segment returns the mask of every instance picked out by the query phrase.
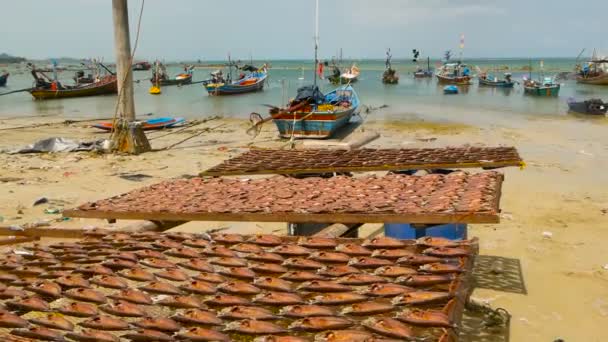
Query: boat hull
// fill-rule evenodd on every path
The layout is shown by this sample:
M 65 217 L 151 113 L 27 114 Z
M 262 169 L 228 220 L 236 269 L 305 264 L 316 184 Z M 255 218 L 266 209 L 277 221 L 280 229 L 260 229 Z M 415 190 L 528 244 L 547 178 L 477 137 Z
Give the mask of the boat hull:
M 469 85 L 471 82 L 471 78 L 468 76 L 450 77 L 437 74 L 436 76 L 437 78 L 439 83 L 446 84 L 465 85 Z
M 192 82 L 192 75 L 188 76 L 190 77 L 178 79 L 174 78 L 169 79 L 165 79 L 158 81 L 159 85 L 164 86 L 178 85 L 191 84 Z M 151 83 L 155 84 L 155 82 L 154 78 L 150 79 Z
M 568 100 L 569 111 L 572 112 L 581 114 L 594 115 L 605 115 L 608 111 L 608 105 L 604 103 L 599 103 L 595 104 L 584 101 L 577 102 L 573 100 Z
M 266 76 L 265 76 L 259 80 L 255 83 L 249 85 L 227 84 L 217 85 L 211 83 L 204 86 L 209 94 L 210 95 L 215 96 L 230 95 L 234 95 L 255 92 L 263 90 L 265 84 Z
M 177 118 L 161 118 L 153 119 L 145 121 L 142 125 L 143 130 L 155 130 L 167 128 L 183 124 L 186 119 L 179 117 Z M 96 124 L 92 125 L 92 127 L 108 131 L 111 131 L 113 128 L 113 122 L 101 122 Z
M 6 74 L 0 75 L 0 87 L 2 87 L 6 86 L 9 75 L 8 73 Z
M 331 137 L 335 131 L 347 124 L 357 108 L 352 108 L 346 111 L 336 113 L 322 112 L 317 112 L 312 114 L 307 112 L 300 112 L 285 114 L 273 119 L 281 137 L 286 138 L 302 138 L 325 139 Z M 294 123 L 295 116 L 295 125 Z
M 485 80 L 480 78 L 479 81 L 479 85 L 482 86 L 494 87 L 505 88 L 513 88 L 514 86 L 514 82 L 508 82 L 503 80 L 497 81 L 493 81 Z
M 433 76 L 432 72 L 422 71 L 424 72 L 415 72 L 414 75 L 415 78 L 431 78 Z
M 559 96 L 560 87 L 558 84 L 557 86 L 547 87 L 524 87 L 524 90 L 525 94 L 534 96 L 547 97 L 555 97 Z
M 592 77 L 586 77 L 578 76 L 577 79 L 577 83 L 585 84 L 598 85 L 608 85 L 608 74 L 603 74 L 603 75 Z
M 116 78 L 112 78 L 112 79 L 72 89 L 59 90 L 43 89 L 35 88 L 29 91 L 30 93 L 36 100 L 82 97 L 103 95 L 110 94 L 117 94 L 117 82 Z

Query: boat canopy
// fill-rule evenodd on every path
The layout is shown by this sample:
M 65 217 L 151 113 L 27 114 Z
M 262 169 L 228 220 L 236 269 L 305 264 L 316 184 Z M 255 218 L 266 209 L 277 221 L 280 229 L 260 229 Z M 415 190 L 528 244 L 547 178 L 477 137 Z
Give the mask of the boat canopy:
M 307 85 L 297 89 L 297 95 L 294 100 L 294 102 L 298 102 L 307 101 L 316 103 L 320 103 L 324 101 L 325 97 L 321 91 L 319 90 L 318 86 L 312 85 Z

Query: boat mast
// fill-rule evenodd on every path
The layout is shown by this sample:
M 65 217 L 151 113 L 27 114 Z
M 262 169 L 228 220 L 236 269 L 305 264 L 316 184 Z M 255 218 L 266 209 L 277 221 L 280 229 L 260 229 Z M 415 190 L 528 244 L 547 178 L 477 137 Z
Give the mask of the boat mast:
M 319 0 L 315 0 L 315 35 L 314 39 L 315 49 L 315 54 L 314 81 L 314 85 L 316 88 L 317 82 L 318 59 L 319 32 Z

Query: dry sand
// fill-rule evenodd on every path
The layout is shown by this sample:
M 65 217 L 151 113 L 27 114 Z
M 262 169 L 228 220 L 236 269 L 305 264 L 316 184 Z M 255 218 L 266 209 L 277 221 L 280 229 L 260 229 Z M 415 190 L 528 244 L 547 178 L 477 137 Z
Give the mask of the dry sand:
M 528 120 L 524 129 L 497 126 L 479 127 L 456 124 L 424 122 L 367 122 L 362 128 L 381 132 L 382 137 L 368 146 L 375 147 L 411 147 L 471 144 L 517 146 L 528 164 L 524 170 L 513 168 L 503 170 L 506 176 L 501 206 L 503 210 L 502 223 L 495 225 L 474 225 L 469 227 L 469 235 L 481 237 L 481 254 L 476 271 L 478 285 L 473 294 L 473 298 L 507 310 L 513 315 L 508 336 L 499 329 L 484 327 L 473 317 L 465 318 L 464 341 L 534 341 L 552 341 L 559 338 L 569 341 L 606 341 L 608 334 L 602 327 L 608 323 L 608 222 L 608 145 L 606 121 L 585 122 L 575 118 L 552 120 L 542 119 Z M 211 121 L 178 133 L 160 137 L 168 132 L 149 133 L 153 147 L 158 149 L 183 139 L 206 127 L 214 129 L 169 150 L 153 152 L 138 156 L 101 155 L 90 153 L 40 154 L 16 155 L 0 154 L 0 214 L 4 225 L 53 220 L 51 224 L 72 227 L 108 225 L 105 221 L 75 219 L 59 223 L 60 215 L 45 214 L 43 209 L 71 207 L 84 202 L 113 195 L 167 178 L 193 175 L 250 147 L 281 147 L 286 143 L 277 139 L 274 126 L 268 123 L 255 141 L 245 134 L 247 123 L 243 120 L 220 119 Z M 0 131 L 0 149 L 30 143 L 39 139 L 57 136 L 87 140 L 107 136 L 86 127 L 85 122 L 67 126 L 63 125 Z M 247 233 L 263 231 L 285 232 L 285 224 L 236 224 L 207 222 L 186 224 L 180 230 L 198 230 L 209 227 L 230 226 L 231 230 Z M 43 122 L 39 119 L 0 119 L 0 129 Z M 142 174 L 145 178 L 140 181 L 122 179 L 120 174 Z M 51 203 L 33 207 L 32 203 L 41 196 L 49 198 Z M 58 122 L 52 118 L 43 118 L 48 122 Z M 367 232 L 377 227 L 367 227 Z

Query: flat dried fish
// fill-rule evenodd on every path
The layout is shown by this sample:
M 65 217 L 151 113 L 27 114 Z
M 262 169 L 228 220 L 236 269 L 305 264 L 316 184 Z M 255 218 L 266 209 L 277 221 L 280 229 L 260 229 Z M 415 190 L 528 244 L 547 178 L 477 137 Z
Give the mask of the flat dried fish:
M 223 243 L 228 244 L 234 244 L 241 243 L 245 240 L 243 236 L 239 234 L 229 233 L 215 233 L 211 234 L 211 236 L 214 241 Z
M 294 284 L 289 281 L 277 278 L 271 277 L 259 277 L 254 279 L 254 285 L 260 288 L 273 291 L 286 292 L 293 292 Z
M 262 273 L 285 273 L 289 271 L 288 268 L 285 267 L 279 264 L 267 263 L 255 263 L 253 262 L 249 264 L 249 268 L 255 272 Z
M 61 286 L 63 288 L 88 288 L 90 287 L 90 283 L 80 275 L 66 275 L 68 276 L 61 277 L 55 280 L 55 282 Z
M 401 240 L 393 238 L 383 236 L 381 237 L 373 237 L 375 238 L 365 240 L 362 244 L 363 247 L 369 247 L 367 248 L 377 249 L 402 248 L 407 246 L 406 243 Z
M 265 235 L 261 234 L 257 234 L 248 239 L 247 242 L 248 242 L 263 246 L 275 246 L 279 245 L 283 243 L 283 240 L 279 236 L 267 234 Z
M 77 324 L 83 327 L 100 330 L 114 331 L 119 330 L 128 330 L 130 326 L 128 322 L 127 322 L 122 319 L 115 318 L 108 316 L 100 315 L 95 317 Z
M 155 258 L 156 259 L 164 259 L 168 258 L 162 253 L 158 251 L 150 249 L 145 249 L 134 252 L 134 253 L 138 258 L 138 260 L 141 259 Z
M 369 301 L 360 303 L 356 303 L 346 307 L 342 309 L 340 313 L 343 315 L 357 315 L 355 316 L 364 315 L 375 315 L 389 312 L 393 310 L 394 306 L 390 302 L 386 301 Z
M 229 306 L 248 305 L 252 305 L 247 299 L 240 297 L 231 295 L 223 294 L 218 294 L 220 295 L 211 296 L 205 299 L 205 303 L 212 305 L 223 306 Z
M 203 253 L 210 256 L 229 257 L 236 257 L 237 255 L 236 253 L 228 248 L 221 245 L 211 245 L 205 249 L 204 248 Z
M 253 271 L 248 268 L 244 267 L 230 267 L 226 268 L 219 268 L 217 273 L 227 276 L 235 278 L 244 279 L 254 279 L 256 275 Z
M 224 308 L 219 312 L 218 316 L 222 318 L 233 319 L 244 319 L 265 320 L 276 319 L 277 317 L 269 310 L 264 308 L 252 306 L 234 306 L 232 307 Z
M 171 284 L 165 282 L 157 281 L 153 281 L 142 286 L 138 288 L 149 293 L 161 294 L 174 295 L 178 295 L 182 293 L 179 288 Z
M 419 265 L 430 263 L 438 262 L 442 262 L 443 260 L 442 259 L 437 257 L 419 254 L 415 254 L 415 255 L 406 256 L 399 259 L 397 261 L 398 264 L 410 265 L 414 266 Z
M 321 280 L 325 279 L 325 277 L 309 271 L 290 271 L 280 276 L 279 278 L 294 281 L 304 281 L 317 280 Z
M 105 259 L 107 260 L 102 263 L 103 266 L 114 270 L 118 270 L 126 268 L 131 268 L 136 266 L 137 264 L 136 262 L 128 260 L 116 258 L 111 258 L 109 259 Z
M 270 252 L 282 255 L 291 256 L 307 256 L 311 254 L 312 252 L 311 250 L 305 247 L 296 245 L 291 245 L 283 244 L 285 245 L 280 245 L 275 247 L 270 250 Z
M 13 288 L 8 288 L 1 292 L 0 293 L 0 299 L 10 299 L 22 297 L 26 297 L 30 295 L 29 293 L 21 289 Z
M 369 256 L 372 254 L 372 250 L 360 245 L 361 244 L 349 243 L 346 243 L 336 246 L 335 250 L 342 253 L 346 254 L 350 256 Z
M 62 334 L 56 331 L 47 328 L 41 327 L 32 327 L 28 328 L 20 329 L 15 329 L 11 331 L 12 335 L 34 339 L 46 341 L 64 341 Z
M 300 290 L 312 292 L 344 292 L 353 290 L 350 286 L 331 281 L 317 280 L 308 281 L 303 283 L 297 287 L 297 290 Z
M 48 314 L 42 317 L 38 317 L 29 319 L 31 323 L 42 326 L 47 328 L 68 331 L 74 330 L 74 324 L 60 315 L 58 314 Z
M 147 259 L 141 260 L 140 263 L 141 264 L 148 267 L 160 269 L 173 268 L 175 268 L 177 265 L 165 259 L 153 258 L 149 258 Z
M 152 281 L 156 279 L 154 275 L 151 273 L 142 268 L 133 268 L 124 270 L 118 272 L 118 276 L 119 275 L 122 277 L 130 280 L 143 282 L 146 281 Z
M 113 289 L 124 289 L 128 287 L 127 282 L 119 277 L 107 275 L 100 275 L 92 278 L 90 282 L 101 287 Z
M 415 274 L 417 273 L 417 271 L 411 268 L 398 266 L 384 266 L 377 268 L 374 272 L 375 276 L 376 275 L 394 278 L 406 275 Z
M 253 342 L 309 342 L 311 341 L 305 338 L 293 336 L 282 336 L 270 335 L 268 336 L 264 336 L 258 337 L 253 340 Z
M 19 316 L 12 313 L 4 310 L 0 310 L 0 328 L 23 328 L 28 326 L 29 325 L 28 321 L 27 321 Z
M 83 288 L 76 288 L 65 291 L 64 295 L 69 298 L 76 300 L 95 303 L 102 304 L 106 302 L 106 297 L 100 292 L 95 290 Z
M 409 340 L 415 337 L 413 332 L 411 328 L 404 324 L 394 319 L 390 318 L 371 318 L 364 320 L 361 324 L 368 329 L 379 334 L 400 339 Z
M 253 253 L 250 254 L 245 257 L 246 259 L 251 260 L 270 263 L 282 263 L 285 259 L 280 254 L 262 251 L 261 252 Z
M 330 305 L 337 305 L 350 304 L 365 301 L 370 298 L 364 295 L 351 292 L 345 292 L 343 293 L 328 293 L 316 296 L 311 300 L 311 304 Z
M 322 251 L 318 251 L 310 254 L 309 259 L 321 262 L 330 263 L 347 263 L 351 258 L 348 254 L 344 253 L 336 252 Z
M 92 275 L 111 275 L 115 272 L 110 269 L 110 268 L 103 266 L 99 264 L 84 266 L 78 268 L 73 272 L 83 274 L 87 276 Z M 103 258 L 102 260 L 99 261 L 103 261 Z
M 436 237 L 426 236 L 420 238 L 416 240 L 416 244 L 418 245 L 430 247 L 456 247 L 461 245 L 465 243 L 464 241 L 447 239 L 448 238 Z
M 463 266 L 459 265 L 450 264 L 442 263 L 434 263 L 430 264 L 426 264 L 419 267 L 419 271 L 423 272 L 435 274 L 458 273 L 464 272 Z
M 79 342 L 118 342 L 121 340 L 114 335 L 110 333 L 88 329 L 84 329 L 79 332 L 70 332 L 65 335 L 68 339 L 73 340 Z
M 244 260 L 239 258 L 231 257 L 212 257 L 208 259 L 211 264 L 228 267 L 240 267 L 247 266 L 247 262 Z
M 397 284 L 389 283 L 376 283 L 378 284 L 373 284 L 363 291 L 363 293 L 370 296 L 383 297 L 392 297 L 406 293 L 410 292 L 415 291 L 415 289 L 407 286 Z
M 97 315 L 98 311 L 96 306 L 92 304 L 79 302 L 70 302 L 55 310 L 60 313 L 67 316 L 80 317 L 92 317 Z
M 223 321 L 219 318 L 218 318 L 214 312 L 197 309 L 190 309 L 183 312 L 177 314 L 171 317 L 175 321 L 187 324 L 217 325 L 223 325 Z
M 443 257 L 462 257 L 467 256 L 471 254 L 467 249 L 460 247 L 461 248 L 455 247 L 432 247 L 424 250 L 422 254 L 427 254 L 432 256 Z
M 412 251 L 407 249 L 376 249 L 378 250 L 374 250 L 371 256 L 373 257 L 394 260 L 410 256 L 415 255 L 415 252 Z
M 12 300 L 6 301 L 5 304 L 8 308 L 16 310 L 25 311 L 46 311 L 50 310 L 49 303 L 39 297 L 35 296 L 28 297 L 22 298 L 17 298 Z
M 345 265 L 340 265 L 336 266 L 326 266 L 318 270 L 317 273 L 320 275 L 334 277 L 340 277 L 351 274 L 357 273 L 361 273 L 362 272 L 358 269 L 351 266 Z
M 427 304 L 447 301 L 454 296 L 447 292 L 425 291 L 414 291 L 396 297 L 391 301 L 395 305 L 414 305 Z
M 253 295 L 261 293 L 261 289 L 255 286 L 245 282 L 241 281 L 231 281 L 225 283 L 219 284 L 217 287 L 218 290 L 223 292 L 232 294 L 249 295 Z
M 33 292 L 42 296 L 53 297 L 55 298 L 61 296 L 62 289 L 60 285 L 51 281 L 41 280 L 43 281 L 38 281 L 25 288 L 27 290 Z
M 211 283 L 221 283 L 227 281 L 227 279 L 219 274 L 203 272 L 199 274 L 192 277 L 192 279 L 206 282 Z
M 289 258 L 282 263 L 282 265 L 287 267 L 291 269 L 291 268 L 307 270 L 317 270 L 323 268 L 324 264 L 320 262 L 313 260 L 305 258 Z
M 345 318 L 332 316 L 321 316 L 319 317 L 309 317 L 297 320 L 290 324 L 288 328 L 291 330 L 300 331 L 320 331 L 338 329 L 344 329 L 350 327 L 355 323 Z
M 11 270 L 11 273 L 21 277 L 36 277 L 45 272 L 46 271 L 42 268 L 33 266 L 21 266 Z
M 449 314 L 455 304 L 455 300 L 453 298 L 443 310 L 423 310 L 406 308 L 395 316 L 396 319 L 410 324 L 419 326 L 438 327 L 451 328 L 455 327 L 450 318 Z
M 337 245 L 336 239 L 332 238 L 319 237 L 311 236 L 304 237 L 300 237 L 297 242 L 300 246 L 319 249 L 328 248 L 335 248 Z
M 282 327 L 273 323 L 262 321 L 246 319 L 246 320 L 237 321 L 228 323 L 223 331 L 231 331 L 246 334 L 258 335 L 261 334 L 275 334 L 284 333 L 286 330 Z
M 180 248 L 181 246 L 180 242 L 169 240 L 171 239 L 162 239 L 158 240 L 155 240 L 152 244 L 152 246 L 160 249 L 167 250 L 167 249 Z
M 231 249 L 238 252 L 245 253 L 259 253 L 264 251 L 261 247 L 255 244 L 249 243 L 240 243 L 229 248 Z
M 113 258 L 120 259 L 136 262 L 140 259 L 139 258 L 135 252 L 129 252 L 123 251 L 113 254 L 112 253 Z
M 132 324 L 144 329 L 148 329 L 155 330 L 163 332 L 176 332 L 182 329 L 180 324 L 173 320 L 169 318 L 165 318 L 161 317 L 157 318 L 153 317 L 146 317 Z
M 365 273 L 357 273 L 355 274 L 351 274 L 343 276 L 337 279 L 336 282 L 346 285 L 367 285 L 376 283 L 380 283 L 387 282 L 386 279 L 379 276 Z
M 201 253 L 195 249 L 186 247 L 182 247 L 178 248 L 173 248 L 168 250 L 163 253 L 167 255 L 178 258 L 190 259 L 197 258 L 201 257 Z
M 118 300 L 114 303 L 110 304 L 106 304 L 99 306 L 99 309 L 105 312 L 116 316 L 123 317 L 142 317 L 146 315 L 146 311 L 141 307 L 136 304 L 131 303 L 123 300 Z
M 179 266 L 187 269 L 196 271 L 201 272 L 214 272 L 214 270 L 212 266 L 206 260 L 202 259 L 189 259 L 191 260 L 180 262 L 178 264 Z
M 370 257 L 355 257 L 349 260 L 348 265 L 359 268 L 376 268 L 378 267 L 392 265 L 393 263 L 392 261 L 385 259 Z
M 173 308 L 192 309 L 203 308 L 204 306 L 203 302 L 198 297 L 194 296 L 167 296 L 159 300 L 155 301 L 155 305 L 156 304 Z
M 182 244 L 189 247 L 198 248 L 204 248 L 208 247 L 211 243 L 207 240 L 203 239 L 189 239 L 183 241 Z
M 177 335 L 178 339 L 186 340 L 191 342 L 208 341 L 230 341 L 230 337 L 222 333 L 214 330 L 201 328 L 199 327 L 195 327 L 189 329 L 186 331 Z
M 191 293 L 202 295 L 207 295 L 216 293 L 216 288 L 214 284 L 198 280 L 194 280 L 180 286 L 179 288 L 184 291 Z
M 270 291 L 255 296 L 252 301 L 255 303 L 259 303 L 274 306 L 289 305 L 300 304 L 305 301 L 298 295 L 293 293 L 281 292 L 276 292 Z
M 336 313 L 330 308 L 325 306 L 315 305 L 290 305 L 282 308 L 279 313 L 282 316 L 293 318 L 301 318 L 319 316 L 332 316 Z
M 456 278 L 454 274 L 434 274 L 430 275 L 417 274 L 409 275 L 396 278 L 397 283 L 413 286 L 429 286 L 448 283 L 452 282 Z
M 128 289 L 121 290 L 110 295 L 107 297 L 117 300 L 122 300 L 130 302 L 135 304 L 148 305 L 154 304 L 149 295 L 141 291 L 135 290 L 136 289 L 126 288 Z
M 374 338 L 373 334 L 360 330 L 334 330 L 332 331 L 322 332 L 315 335 L 315 342 L 374 342 Z
M 173 337 L 165 333 L 159 331 L 146 329 L 141 329 L 134 332 L 127 333 L 121 336 L 123 338 L 133 342 L 170 342 L 175 340 Z

